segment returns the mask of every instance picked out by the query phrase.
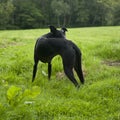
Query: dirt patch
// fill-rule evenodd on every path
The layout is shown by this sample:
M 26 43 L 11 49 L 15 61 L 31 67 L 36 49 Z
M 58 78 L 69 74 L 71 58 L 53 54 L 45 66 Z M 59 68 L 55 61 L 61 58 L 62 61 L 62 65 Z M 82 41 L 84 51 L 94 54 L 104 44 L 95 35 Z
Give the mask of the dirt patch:
M 59 80 L 64 78 L 65 77 L 65 73 L 63 72 L 57 72 L 56 76 Z
M 22 44 L 23 43 L 12 42 L 8 42 L 6 43 L 0 43 L 0 48 L 6 48 L 12 46 L 21 46 Z
M 108 65 L 109 66 L 113 66 L 120 67 L 120 61 L 105 61 L 101 63 Z

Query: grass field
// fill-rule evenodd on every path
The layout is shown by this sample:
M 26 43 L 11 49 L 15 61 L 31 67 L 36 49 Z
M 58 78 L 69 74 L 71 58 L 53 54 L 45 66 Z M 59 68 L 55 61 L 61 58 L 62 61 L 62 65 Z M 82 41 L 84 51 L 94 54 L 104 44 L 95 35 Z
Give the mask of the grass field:
M 74 86 L 63 73 L 63 69 L 62 62 L 60 56 L 55 57 L 52 62 L 53 68 L 52 73 L 52 77 L 50 81 L 48 81 L 47 76 L 47 64 L 39 63 L 37 75 L 34 83 L 31 83 L 33 63 L 33 51 L 35 42 L 38 37 L 50 31 L 47 29 L 25 30 L 20 30 L 0 31 L 0 120 L 120 120 L 120 26 L 117 27 L 103 27 L 81 28 L 74 28 L 68 29 L 67 38 L 71 40 L 78 45 L 82 52 L 82 65 L 84 73 L 85 79 L 85 84 L 80 86 L 80 89 L 76 89 Z M 76 75 L 75 75 L 79 83 L 80 82 Z

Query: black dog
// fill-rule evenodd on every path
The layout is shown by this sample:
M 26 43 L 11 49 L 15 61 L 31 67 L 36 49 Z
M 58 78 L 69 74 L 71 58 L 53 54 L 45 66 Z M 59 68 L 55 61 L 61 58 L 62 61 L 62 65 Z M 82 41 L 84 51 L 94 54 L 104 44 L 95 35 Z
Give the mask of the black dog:
M 57 32 L 59 32 L 59 33 L 58 37 L 57 34 L 54 32 L 53 34 L 53 32 L 55 29 L 54 30 L 50 28 L 51 29 L 51 33 L 49 33 L 43 36 L 37 40 L 34 51 L 34 59 L 33 76 L 32 80 L 33 82 L 36 75 L 37 67 L 39 60 L 45 63 L 48 63 L 48 77 L 50 80 L 51 74 L 51 62 L 53 57 L 57 55 L 60 55 L 62 57 L 63 63 L 64 71 L 68 78 L 73 82 L 76 87 L 79 87 L 79 85 L 74 76 L 73 71 L 73 67 L 77 73 L 78 76 L 82 83 L 84 83 L 84 79 L 82 71 L 81 62 L 81 53 L 78 47 L 72 42 L 66 39 L 65 38 L 65 31 L 63 30 L 59 31 L 58 29 Z M 57 36 L 56 38 L 52 38 L 55 36 L 51 36 L 54 34 L 56 36 Z M 48 36 L 50 35 L 51 38 L 49 38 L 45 36 L 49 35 Z M 62 36 L 60 39 L 60 33 L 61 35 Z

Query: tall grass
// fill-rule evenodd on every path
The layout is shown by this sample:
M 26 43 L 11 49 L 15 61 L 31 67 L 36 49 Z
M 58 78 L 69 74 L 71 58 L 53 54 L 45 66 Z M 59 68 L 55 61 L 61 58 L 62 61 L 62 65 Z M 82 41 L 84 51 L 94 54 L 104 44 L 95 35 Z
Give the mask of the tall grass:
M 49 32 L 49 29 L 23 30 L 0 31 L 0 99 L 0 120 L 27 120 L 25 119 L 33 120 L 83 120 L 120 120 L 120 65 L 120 31 L 120 27 L 93 27 L 91 28 L 74 28 L 68 29 L 67 38 L 71 40 L 78 45 L 81 50 L 82 54 L 82 65 L 84 73 L 85 79 L 85 85 L 81 85 L 79 90 L 74 87 L 74 86 L 63 73 L 62 61 L 60 56 L 55 57 L 52 62 L 53 68 L 52 73 L 52 77 L 50 81 L 48 81 L 47 76 L 47 65 L 41 62 L 39 63 L 37 75 L 34 83 L 31 83 L 33 63 L 33 55 L 34 45 L 37 38 L 45 33 Z M 111 65 L 110 66 L 110 62 L 116 63 Z M 79 81 L 75 73 L 78 83 Z

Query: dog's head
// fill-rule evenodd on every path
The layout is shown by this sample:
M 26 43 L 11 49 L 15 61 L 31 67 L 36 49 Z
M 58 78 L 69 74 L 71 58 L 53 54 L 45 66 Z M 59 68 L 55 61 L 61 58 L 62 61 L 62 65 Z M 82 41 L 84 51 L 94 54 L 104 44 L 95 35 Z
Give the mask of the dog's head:
M 48 37 L 53 38 L 53 37 L 56 38 L 65 38 L 65 32 L 68 30 L 64 27 L 60 29 L 62 30 L 58 30 L 53 26 L 51 25 L 49 26 L 50 30 L 50 36 Z

